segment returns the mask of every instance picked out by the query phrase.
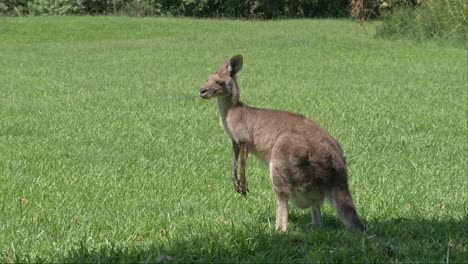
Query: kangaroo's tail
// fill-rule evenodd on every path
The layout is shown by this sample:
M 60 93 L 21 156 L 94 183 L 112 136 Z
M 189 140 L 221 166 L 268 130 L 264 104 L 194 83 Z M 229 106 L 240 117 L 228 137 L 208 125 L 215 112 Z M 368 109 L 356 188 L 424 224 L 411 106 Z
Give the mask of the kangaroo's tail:
M 356 209 L 352 200 L 352 198 L 348 188 L 347 182 L 347 178 L 344 176 L 344 182 L 341 182 L 332 186 L 329 193 L 328 197 L 337 214 L 338 217 L 343 223 L 346 227 L 363 232 L 365 228 L 358 216 Z

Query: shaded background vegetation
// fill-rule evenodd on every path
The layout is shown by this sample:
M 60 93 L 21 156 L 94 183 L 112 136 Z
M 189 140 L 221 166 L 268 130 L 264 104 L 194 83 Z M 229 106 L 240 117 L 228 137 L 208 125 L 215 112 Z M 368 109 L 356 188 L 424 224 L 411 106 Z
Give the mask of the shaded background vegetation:
M 421 0 L 414 3 L 396 2 L 396 5 L 386 7 L 382 13 L 383 22 L 378 30 L 377 35 L 383 37 L 398 38 L 402 37 L 422 40 L 430 38 L 445 39 L 453 39 L 466 41 L 467 33 L 467 22 L 468 12 L 466 0 Z
M 360 22 L 370 18 L 380 18 L 383 22 L 377 32 L 377 36 L 388 38 L 410 38 L 421 40 L 429 38 L 448 39 L 462 41 L 466 41 L 467 35 L 467 0 L 0 0 L 0 15 L 22 16 L 27 15 L 118 15 L 141 16 L 183 16 L 203 18 L 227 18 L 260 19 L 293 18 L 312 17 L 316 18 L 325 17 L 341 18 L 351 17 Z
M 256 18 L 265 19 L 284 17 L 348 17 L 351 0 L 0 0 L 0 12 L 4 14 L 19 15 L 27 14 L 34 15 L 102 15 L 106 14 L 118 15 L 147 16 L 162 15 L 204 17 Z M 379 11 L 379 6 L 383 3 L 382 0 L 359 0 L 370 10 L 377 15 Z M 411 3 L 415 0 L 399 0 L 394 2 Z

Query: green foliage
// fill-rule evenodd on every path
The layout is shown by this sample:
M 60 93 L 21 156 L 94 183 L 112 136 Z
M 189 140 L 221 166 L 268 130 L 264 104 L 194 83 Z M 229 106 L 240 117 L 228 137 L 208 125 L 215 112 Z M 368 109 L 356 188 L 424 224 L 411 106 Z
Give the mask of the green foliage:
M 383 12 L 383 24 L 378 28 L 377 35 L 382 37 L 391 38 L 397 38 L 402 37 L 420 40 L 431 38 L 446 39 L 450 39 L 462 41 L 466 41 L 467 33 L 467 26 L 468 12 L 467 5 L 465 0 L 425 0 L 416 5 L 399 4 L 401 5 L 386 6 L 387 11 Z
M 168 15 L 177 15 L 195 17 L 228 17 L 261 18 L 296 17 L 344 17 L 348 16 L 349 5 L 348 0 L 113 0 L 109 1 L 93 0 L 19 0 L 15 1 L 7 0 L 0 0 L 0 14 L 18 15 L 15 8 L 25 14 L 36 15 L 52 15 L 85 14 L 93 15 L 100 14 L 113 14 L 117 15 L 122 14 L 135 16 Z M 375 0 L 365 0 L 370 5 L 375 6 Z
M 0 2 L 0 15 L 3 14 L 7 14 L 9 10 L 8 6 L 4 3 L 2 2 Z
M 236 17 L 259 18 L 298 17 L 339 17 L 348 15 L 348 0 L 289 0 L 230 0 L 226 1 L 214 0 L 182 0 L 181 5 L 175 4 L 174 8 L 180 5 L 182 14 L 189 16 L 202 17 L 217 17 L 221 16 Z
M 125 3 L 122 12 L 127 15 L 134 16 L 150 16 L 154 15 L 157 11 L 155 3 L 155 0 L 148 0 L 144 1 L 138 0 L 132 0 Z
M 27 9 L 29 14 L 34 15 L 64 15 L 83 14 L 84 7 L 79 1 L 73 0 L 33 0 L 28 3 Z
M 467 52 L 463 45 L 430 41 L 420 44 L 373 38 L 376 23 L 369 22 L 369 35 L 357 35 L 355 22 L 345 20 L 292 20 L 270 21 L 206 20 L 196 19 L 69 16 L 53 17 L 0 18 L 0 263 L 308 263 L 449 263 L 466 262 L 468 229 L 467 130 Z M 323 208 L 324 228 L 310 227 L 310 211 L 290 208 L 290 230 L 283 235 L 275 231 L 275 200 L 266 166 L 250 155 L 247 170 L 250 194 L 245 198 L 234 192 L 230 176 L 230 142 L 220 126 L 216 102 L 199 99 L 198 88 L 225 58 L 236 53 L 244 54 L 244 68 L 239 78 L 243 101 L 257 107 L 284 109 L 303 113 L 318 122 L 340 141 L 348 160 L 351 191 L 361 218 L 375 236 L 371 238 L 345 230 L 328 204 Z

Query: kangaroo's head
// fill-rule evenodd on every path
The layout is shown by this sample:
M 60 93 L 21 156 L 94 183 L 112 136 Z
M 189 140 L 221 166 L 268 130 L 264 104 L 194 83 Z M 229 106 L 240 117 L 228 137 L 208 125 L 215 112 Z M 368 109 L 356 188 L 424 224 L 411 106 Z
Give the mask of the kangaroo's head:
M 239 102 L 239 91 L 236 79 L 236 74 L 242 69 L 243 63 L 243 59 L 242 55 L 236 55 L 226 60 L 219 68 L 215 74 L 209 76 L 208 81 L 200 88 L 199 93 L 200 97 L 207 99 L 214 97 L 222 97 L 231 96 L 234 103 Z

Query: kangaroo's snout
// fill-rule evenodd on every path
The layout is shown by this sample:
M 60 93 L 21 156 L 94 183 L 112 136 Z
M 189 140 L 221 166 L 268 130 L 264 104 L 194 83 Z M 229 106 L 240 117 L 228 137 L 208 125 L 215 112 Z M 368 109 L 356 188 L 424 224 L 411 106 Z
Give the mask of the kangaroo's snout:
M 204 99 L 208 99 L 209 98 L 208 95 L 208 89 L 203 87 L 201 87 L 199 91 L 199 96 Z
M 204 99 L 209 99 L 213 97 L 223 96 L 226 95 L 225 82 L 219 77 L 220 76 L 216 74 L 211 76 L 210 76 L 208 80 L 199 90 L 199 96 Z

